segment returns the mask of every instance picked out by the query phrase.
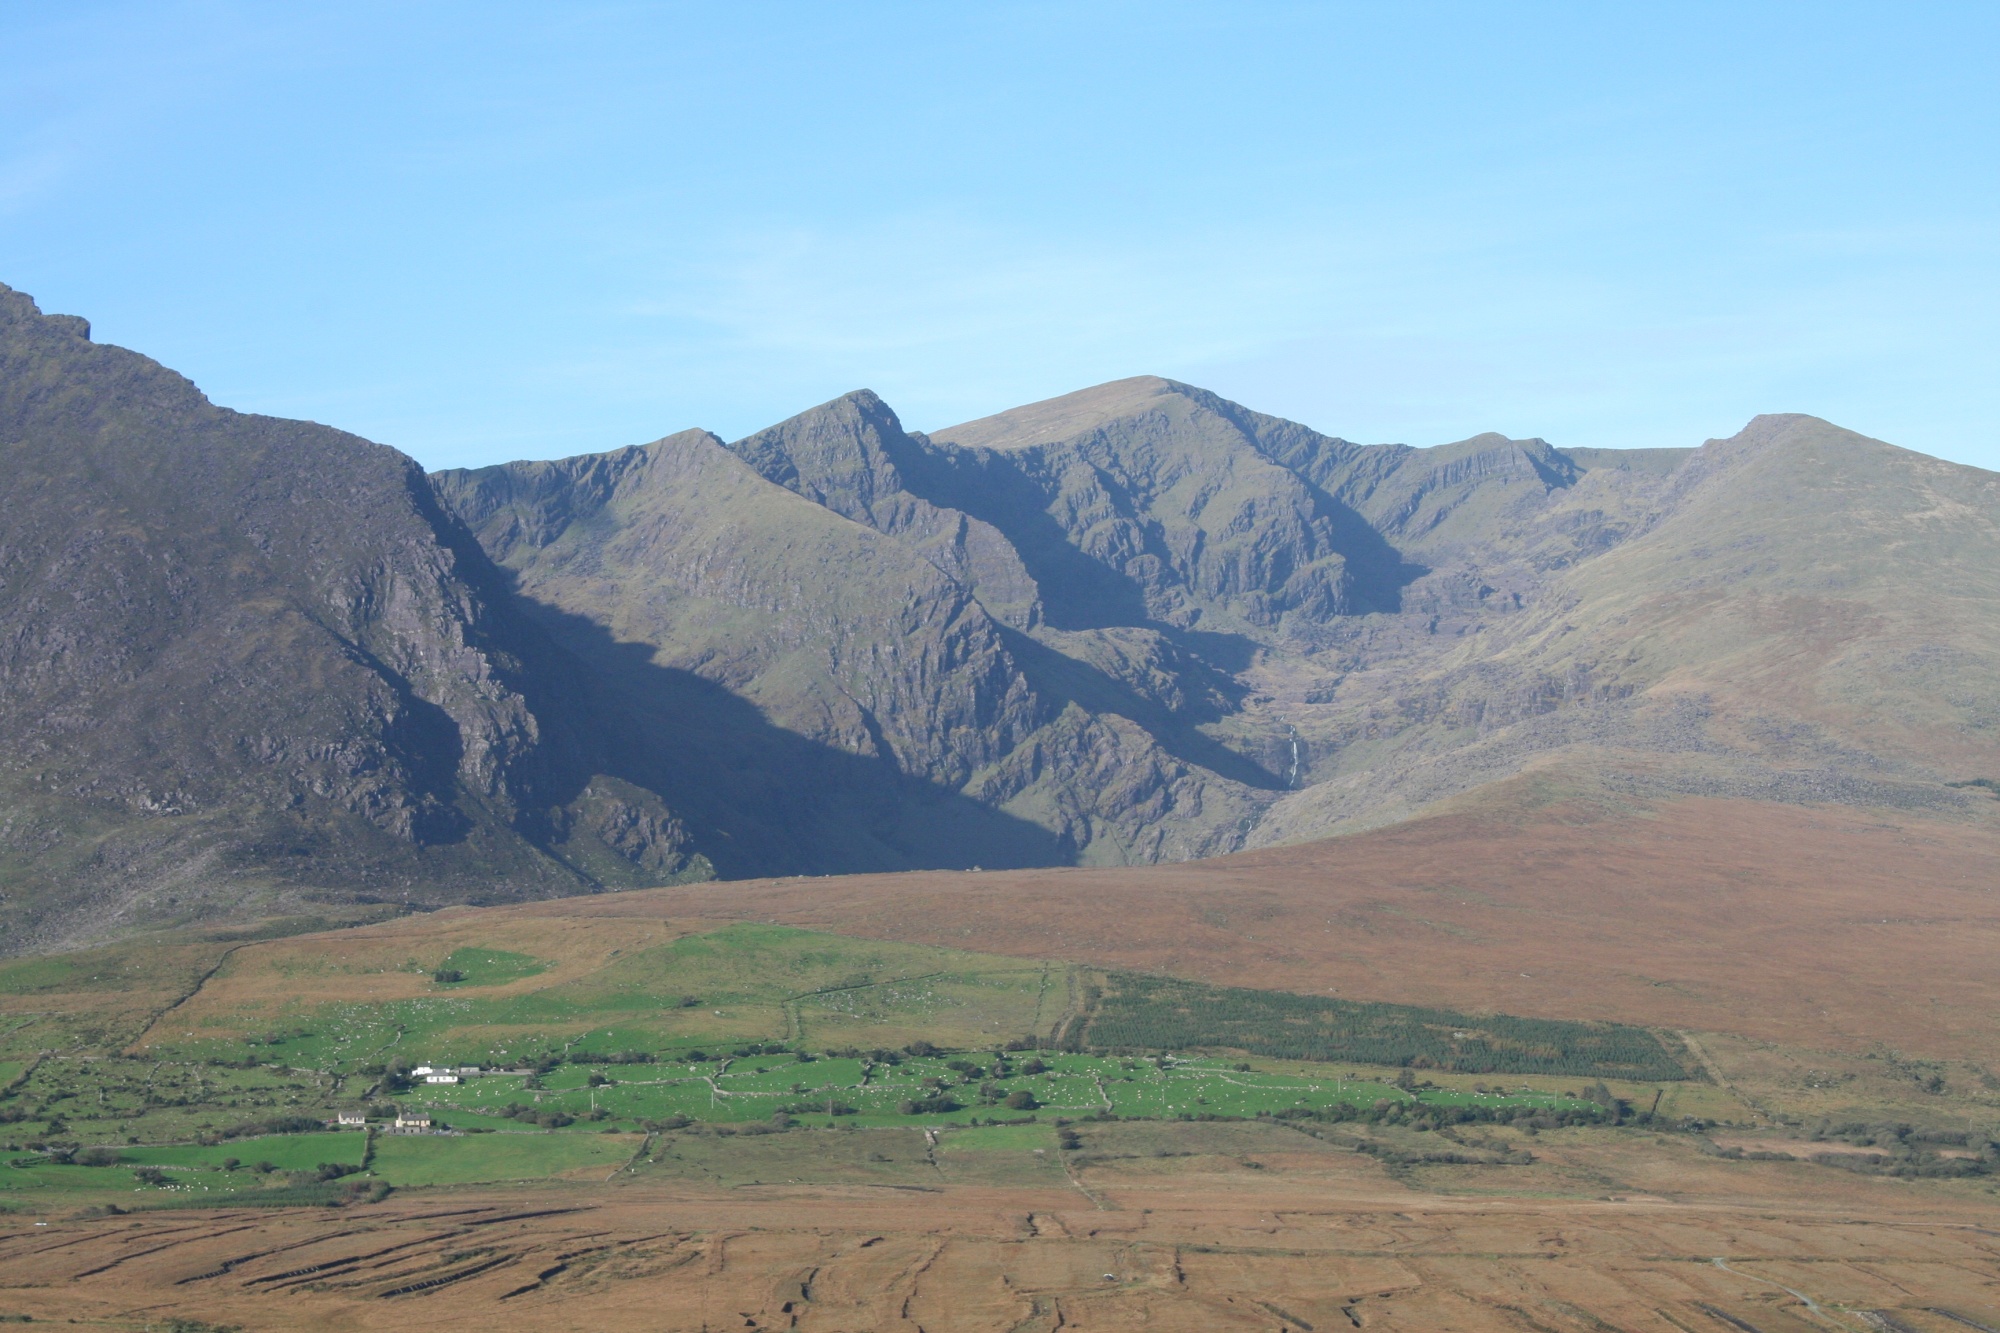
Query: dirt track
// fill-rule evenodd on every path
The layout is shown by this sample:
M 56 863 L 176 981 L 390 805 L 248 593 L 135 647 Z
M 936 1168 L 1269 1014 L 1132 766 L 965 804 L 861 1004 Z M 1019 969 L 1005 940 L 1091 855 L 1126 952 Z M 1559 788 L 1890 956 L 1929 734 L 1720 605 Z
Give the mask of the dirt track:
M 1349 838 L 1178 865 L 1127 869 L 915 874 L 713 884 L 503 909 L 526 914 L 743 917 L 991 952 L 1166 972 L 1212 981 L 1378 1000 L 1734 1033 L 1809 1047 L 1855 1051 L 1881 1046 L 1938 1058 L 2000 1060 L 2000 1001 L 1992 961 L 2000 956 L 2000 825 L 1947 824 L 1753 802 L 1688 799 L 1640 816 L 1551 807 L 1524 823 L 1456 814 Z

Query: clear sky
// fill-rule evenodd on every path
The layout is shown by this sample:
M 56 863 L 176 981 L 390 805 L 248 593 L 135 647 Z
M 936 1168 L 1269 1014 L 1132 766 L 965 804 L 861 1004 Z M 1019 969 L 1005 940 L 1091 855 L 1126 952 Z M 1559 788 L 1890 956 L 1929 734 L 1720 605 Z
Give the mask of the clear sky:
M 336 423 L 441 467 L 603 450 L 702 425 L 732 439 L 857 386 L 878 390 L 914 429 L 932 428 L 1131 373 L 1164 373 L 1350 439 L 1435 444 L 1491 428 L 1568 445 L 1682 445 L 1733 432 L 1758 411 L 1807 411 L 1922 451 L 2000 469 L 2000 3 L 1444 4 L 1118 3 L 268 4 L 0 0 L 0 279 L 185 372 L 224 405 Z

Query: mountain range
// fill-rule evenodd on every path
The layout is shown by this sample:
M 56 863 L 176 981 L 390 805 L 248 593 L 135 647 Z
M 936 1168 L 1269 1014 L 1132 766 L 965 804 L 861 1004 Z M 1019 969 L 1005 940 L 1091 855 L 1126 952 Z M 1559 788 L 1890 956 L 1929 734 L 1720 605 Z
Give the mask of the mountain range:
M 1759 416 L 1735 436 L 1683 449 L 1601 450 L 1486 435 L 1434 448 L 1352 444 L 1164 378 L 1130 378 L 928 434 L 908 431 L 876 395 L 859 390 L 734 443 L 698 430 L 607 453 L 428 474 L 407 456 L 326 426 L 230 412 L 174 372 L 0 290 L 0 950 L 51 948 L 131 927 L 213 918 L 492 902 L 726 878 L 945 868 L 1153 864 L 1319 839 L 1466 808 L 1487 817 L 1579 799 L 1627 811 L 1685 795 L 1838 805 L 1992 824 L 2000 806 L 2000 475 L 1925 457 L 1802 415 Z

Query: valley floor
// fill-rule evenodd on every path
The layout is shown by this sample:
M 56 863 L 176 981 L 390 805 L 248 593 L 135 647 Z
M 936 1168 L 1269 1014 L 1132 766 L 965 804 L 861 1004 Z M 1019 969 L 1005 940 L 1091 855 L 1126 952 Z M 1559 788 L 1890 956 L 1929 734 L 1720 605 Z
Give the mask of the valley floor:
M 1337 1142 L 1276 1125 L 1123 1123 L 1083 1126 L 1083 1144 L 1064 1165 L 1018 1141 L 985 1149 L 932 1148 L 920 1130 L 862 1131 L 876 1151 L 839 1147 L 842 1131 L 774 1137 L 719 1157 L 666 1135 L 609 1175 L 511 1190 L 416 1190 L 344 1209 L 211 1209 L 49 1220 L 0 1219 L 0 1316 L 128 1329 L 163 1326 L 165 1316 L 248 1329 L 716 1330 L 1407 1329 L 1772 1333 L 1833 1328 L 1951 1332 L 2000 1326 L 2000 1211 L 1981 1182 L 1867 1179 L 1802 1163 L 1729 1161 L 1700 1155 L 1685 1136 L 1582 1130 L 1540 1134 L 1533 1167 L 1390 1166 Z

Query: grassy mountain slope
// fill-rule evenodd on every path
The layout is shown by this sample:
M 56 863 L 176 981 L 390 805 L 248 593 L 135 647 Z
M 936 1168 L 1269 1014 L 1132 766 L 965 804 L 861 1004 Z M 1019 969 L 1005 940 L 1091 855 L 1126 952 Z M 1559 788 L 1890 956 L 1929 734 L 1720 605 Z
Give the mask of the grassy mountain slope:
M 1983 800 L 1946 784 L 2000 771 L 2000 723 L 1987 682 L 2000 677 L 1995 573 L 2000 570 L 2000 477 L 1913 454 L 1806 417 L 1769 417 L 1607 497 L 1589 492 L 1595 469 L 1522 522 L 1514 594 L 1439 614 L 1437 624 L 1360 660 L 1319 702 L 1295 701 L 1287 711 L 1323 760 L 1324 781 L 1281 802 L 1256 836 L 1263 843 L 1318 836 L 1328 829 L 1386 822 L 1460 791 L 1534 767 L 1584 790 L 1744 796 L 1978 814 Z M 1325 656 L 1265 665 L 1270 677 L 1303 692 L 1319 687 Z M 1593 556 L 1575 551 L 1575 533 L 1628 534 Z

